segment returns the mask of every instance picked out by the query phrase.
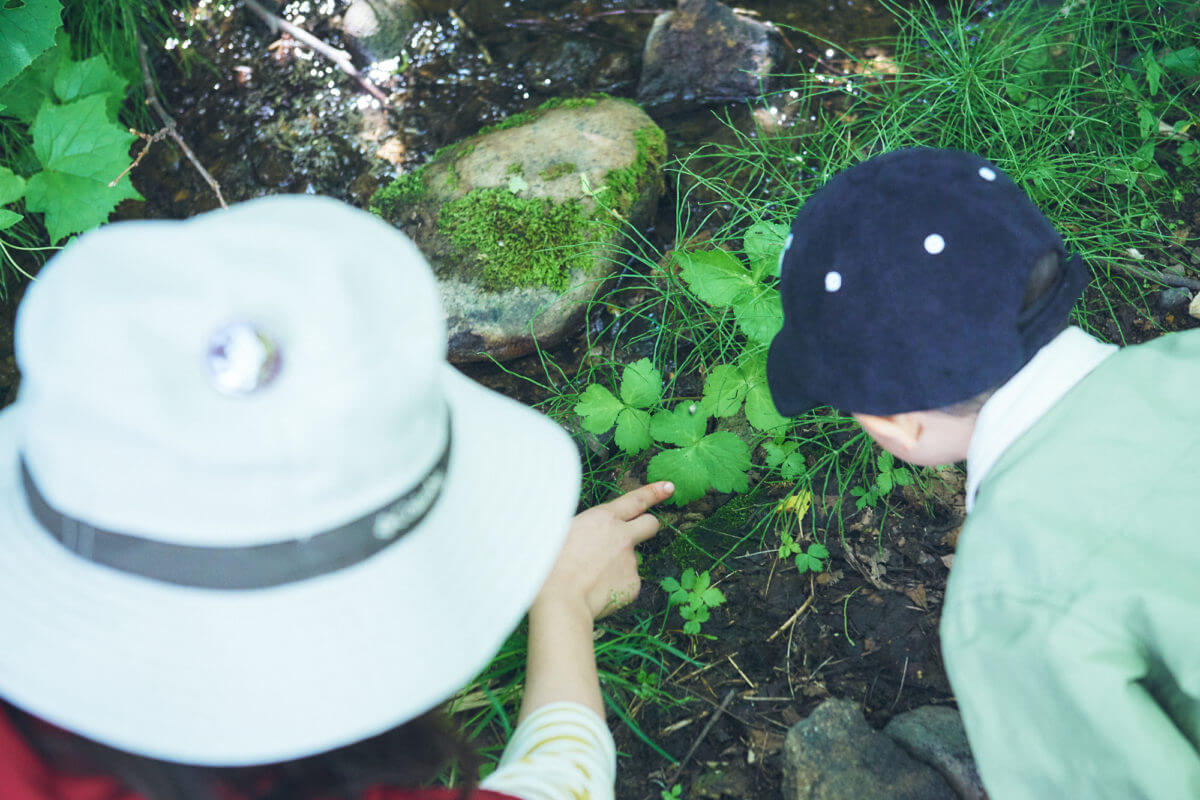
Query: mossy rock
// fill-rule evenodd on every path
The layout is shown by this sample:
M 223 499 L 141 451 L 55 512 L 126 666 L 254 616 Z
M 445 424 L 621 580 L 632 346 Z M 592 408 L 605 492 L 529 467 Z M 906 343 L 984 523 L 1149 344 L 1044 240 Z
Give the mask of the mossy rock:
M 584 308 L 620 264 L 619 249 L 630 228 L 642 230 L 649 226 L 663 187 L 661 167 L 666 155 L 664 134 L 640 108 L 627 101 L 601 96 L 550 102 L 439 151 L 426 166 L 381 189 L 372 200 L 372 210 L 406 231 L 430 260 L 440 284 L 448 323 L 450 360 L 460 362 L 492 357 L 506 360 L 558 342 L 579 327 Z

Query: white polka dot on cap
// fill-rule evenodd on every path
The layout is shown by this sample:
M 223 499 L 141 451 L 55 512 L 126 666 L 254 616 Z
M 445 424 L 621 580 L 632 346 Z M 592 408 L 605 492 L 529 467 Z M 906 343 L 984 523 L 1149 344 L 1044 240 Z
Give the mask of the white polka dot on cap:
M 825 288 L 827 292 L 836 292 L 841 288 L 842 282 L 842 277 L 840 273 L 836 271 L 828 271 L 825 276 Z
M 932 233 L 925 238 L 924 243 L 924 249 L 931 254 L 939 254 L 945 249 L 945 242 L 943 237 L 936 233 Z
M 995 171 L 985 166 L 979 168 L 978 173 L 982 178 L 988 181 L 993 181 L 996 179 L 996 175 Z

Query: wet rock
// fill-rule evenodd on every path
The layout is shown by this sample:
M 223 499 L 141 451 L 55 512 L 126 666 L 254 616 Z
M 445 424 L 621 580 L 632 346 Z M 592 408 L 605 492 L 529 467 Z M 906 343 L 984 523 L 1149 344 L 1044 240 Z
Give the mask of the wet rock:
M 663 188 L 660 168 L 665 155 L 665 136 L 636 104 L 609 98 L 554 101 L 440 151 L 432 162 L 379 191 L 372 200 L 372 209 L 407 232 L 428 257 L 439 280 L 448 325 L 450 359 L 458 363 L 492 357 L 503 360 L 530 353 L 536 345 L 551 346 L 579 328 L 586 305 L 620 264 L 618 248 L 625 236 L 625 220 L 640 231 L 648 227 Z
M 872 729 L 865 721 L 857 703 L 836 698 L 825 701 L 806 719 L 798 723 L 789 731 L 784 744 L 783 800 L 860 800 L 864 798 L 887 798 L 891 800 L 954 800 L 955 794 L 943 778 L 931 768 L 912 759 L 888 736 Z
M 1179 287 L 1175 287 L 1160 291 L 1158 298 L 1158 304 L 1161 310 L 1166 311 L 1170 311 L 1186 304 L 1191 300 L 1191 293 L 1185 288 Z
M 372 61 L 381 61 L 399 56 L 403 50 L 406 40 L 419 16 L 419 12 L 409 0 L 353 0 L 343 15 L 342 30 L 361 53 Z
M 925 706 L 896 716 L 883 731 L 913 757 L 937 770 L 962 800 L 986 800 L 987 797 L 970 750 L 961 717 L 954 709 L 942 706 Z
M 679 0 L 678 9 L 658 15 L 644 46 L 642 74 L 637 96 L 644 104 L 677 110 L 709 102 L 732 102 L 760 95 L 766 88 L 766 80 L 779 59 L 779 43 L 772 26 L 741 15 L 715 0 Z

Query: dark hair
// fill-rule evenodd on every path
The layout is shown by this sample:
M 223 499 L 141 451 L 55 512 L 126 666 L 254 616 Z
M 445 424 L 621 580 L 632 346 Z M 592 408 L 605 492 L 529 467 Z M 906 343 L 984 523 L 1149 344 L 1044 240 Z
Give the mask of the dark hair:
M 479 757 L 439 711 L 430 712 L 376 736 L 331 751 L 291 761 L 253 767 L 213 768 L 162 761 L 119 750 L 48 725 L 0 698 L 0 713 L 5 713 L 21 736 L 53 769 L 74 775 L 109 775 L 149 800 L 215 800 L 223 796 L 221 789 L 231 789 L 249 800 L 301 800 L 314 797 L 358 800 L 370 786 L 384 785 L 409 788 L 425 785 L 452 763 L 470 779 L 459 797 L 465 800 L 474 788 L 473 776 L 478 774 Z
M 1030 274 L 1018 314 L 1021 315 L 1038 304 L 1057 284 L 1062 268 L 1061 254 L 1056 251 L 1050 251 L 1037 259 Z M 979 412 L 985 403 L 1001 386 L 995 386 L 970 398 L 938 409 L 943 413 L 955 416 L 968 416 Z M 1067 321 L 1064 316 L 1062 328 L 1066 327 Z

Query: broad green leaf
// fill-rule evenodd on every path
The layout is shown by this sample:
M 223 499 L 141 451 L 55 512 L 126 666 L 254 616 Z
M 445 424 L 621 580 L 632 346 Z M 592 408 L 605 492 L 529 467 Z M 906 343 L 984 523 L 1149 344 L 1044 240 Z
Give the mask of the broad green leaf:
M 702 439 L 707 426 L 708 416 L 700 409 L 699 404 L 684 402 L 677 405 L 673 411 L 661 411 L 653 415 L 650 424 L 650 434 L 655 440 L 680 446 L 693 446 Z
M 771 398 L 766 376 L 766 347 L 746 352 L 738 361 L 748 386 L 746 398 L 745 412 L 748 422 L 757 430 L 768 432 L 787 426 L 790 421 L 778 413 Z
M 701 629 L 700 624 L 694 621 L 687 621 L 683 627 L 683 632 L 686 634 L 695 635 L 699 633 Z
M 620 395 L 625 404 L 637 408 L 646 408 L 660 401 L 662 392 L 662 376 L 660 371 L 654 367 L 650 359 L 644 358 L 625 367 L 622 378 L 620 389 Z
M 25 181 L 6 167 L 0 166 L 0 206 L 6 205 L 19 199 L 25 193 Z
M 625 406 L 607 389 L 599 384 L 592 383 L 588 385 L 580 396 L 574 408 L 575 413 L 583 417 L 582 425 L 586 431 L 596 434 L 604 433 L 613 426 L 618 415 Z
M 1163 70 L 1160 64 L 1156 61 L 1151 53 L 1146 53 L 1143 57 L 1142 62 L 1146 71 L 1146 75 L 1150 91 L 1152 97 L 1158 94 Z
M 681 266 L 681 275 L 695 295 L 708 304 L 719 308 L 729 306 L 740 293 L 757 284 L 750 273 L 733 254 L 720 249 L 704 251 L 680 251 L 675 254 Z
M 703 392 L 703 401 L 708 412 L 716 417 L 728 417 L 737 413 L 745 396 L 748 386 L 740 368 L 731 364 L 723 364 L 714 368 L 706 379 Z
M 125 96 L 127 81 L 110 68 L 105 58 L 99 55 L 77 62 L 71 61 L 61 66 L 53 80 L 54 91 L 60 102 L 65 104 L 94 95 L 103 95 L 106 99 L 106 105 L 111 119 L 115 121 L 119 107 Z
M 799 452 L 788 455 L 780 466 L 780 474 L 783 479 L 789 481 L 795 480 L 804 476 L 807 474 L 807 463 L 803 455 Z
M 0 3 L 0 87 L 9 82 L 31 64 L 38 55 L 53 46 L 56 32 L 61 26 L 62 4 L 57 0 L 19 0 L 15 5 L 9 0 Z
M 710 586 L 710 575 L 708 571 L 705 571 L 698 574 L 694 586 L 690 588 L 694 594 L 699 595 L 703 593 Z
M 0 209 L 0 230 L 5 230 L 13 226 L 23 218 L 22 215 L 7 209 Z
M 660 586 L 669 593 L 673 593 L 681 588 L 679 582 L 672 577 L 666 577 L 660 581 Z
M 809 546 L 807 551 L 809 555 L 822 560 L 829 557 L 829 552 L 825 546 L 819 543 L 814 543 Z
M 677 506 L 682 506 L 703 496 L 709 487 L 709 483 L 702 457 L 693 447 L 666 449 L 652 457 L 647 466 L 647 477 L 649 481 L 670 480 L 675 484 L 676 489 L 670 500 Z
M 740 328 L 750 340 L 764 345 L 768 344 L 783 326 L 783 314 L 779 290 L 761 285 L 757 285 L 737 296 L 733 303 L 733 312 Z
M 720 492 L 745 492 L 748 488 L 748 479 L 746 473 L 751 464 L 749 448 L 745 442 L 735 434 L 727 431 L 718 431 L 707 436 L 693 448 L 700 453 L 708 475 L 710 487 Z
M 695 570 L 691 568 L 687 568 L 683 572 L 680 580 L 681 586 L 685 589 L 689 590 L 694 586 L 697 576 Z
M 626 453 L 637 453 L 651 446 L 653 441 L 650 434 L 650 414 L 643 410 L 631 408 L 623 408 L 616 417 L 616 428 L 614 438 L 615 443 Z
M 715 607 L 725 602 L 726 599 L 722 592 L 716 587 L 710 587 L 703 592 L 702 597 L 703 602 L 709 607 Z
M 912 484 L 914 479 L 911 471 L 906 468 L 901 468 L 893 470 L 892 475 L 895 484 L 899 486 L 904 486 Z
M 777 444 L 773 442 L 766 442 L 763 446 L 766 457 L 766 462 L 769 467 L 776 468 L 781 466 L 785 459 L 797 449 L 798 443 L 794 441 L 786 441 L 781 444 Z
M 1166 53 L 1158 58 L 1158 63 L 1166 70 L 1186 78 L 1200 77 L 1200 48 L 1192 46 Z
M 62 106 L 46 105 L 39 111 L 31 129 L 34 151 L 45 169 L 30 178 L 27 185 L 26 206 L 28 210 L 43 212 L 52 243 L 56 243 L 67 235 L 90 229 L 106 221 L 110 212 L 123 199 L 140 197 L 125 175 L 115 187 L 108 186 L 131 162 L 127 151 L 134 136 L 108 119 L 103 96 L 94 95 Z
M 33 122 L 40 108 L 54 97 L 53 86 L 56 75 L 61 66 L 70 59 L 70 43 L 65 33 L 60 30 L 55 38 L 55 45 L 38 56 L 33 63 L 14 80 L 0 90 L 0 101 L 4 106 L 3 115 L 14 117 L 28 124 Z
M 880 472 L 876 478 L 876 484 L 881 494 L 887 494 L 891 492 L 893 488 L 892 472 Z
M 1148 109 L 1143 107 L 1138 109 L 1138 114 L 1140 134 L 1141 138 L 1146 139 L 1158 128 L 1158 118 Z
M 881 472 L 887 472 L 891 470 L 894 464 L 894 457 L 888 450 L 881 450 L 877 457 L 876 467 Z
M 780 276 L 780 262 L 783 250 L 789 231 L 789 226 L 785 224 L 760 221 L 749 227 L 744 238 L 744 248 L 754 279 L 760 281 L 765 275 Z

